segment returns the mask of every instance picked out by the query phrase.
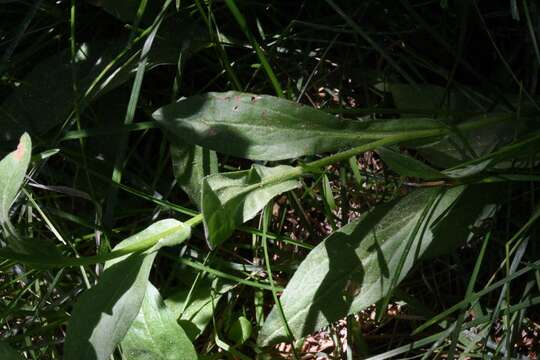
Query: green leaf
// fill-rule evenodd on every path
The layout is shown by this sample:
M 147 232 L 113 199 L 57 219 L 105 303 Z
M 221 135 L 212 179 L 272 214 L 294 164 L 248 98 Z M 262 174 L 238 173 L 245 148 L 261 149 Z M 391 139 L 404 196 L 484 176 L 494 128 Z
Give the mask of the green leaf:
M 257 160 L 280 160 L 332 151 L 364 143 L 402 132 L 414 130 L 440 128 L 442 125 L 436 121 L 428 119 L 409 119 L 405 122 L 400 120 L 372 121 L 356 121 L 342 119 L 328 113 L 287 100 L 271 96 L 250 94 L 232 91 L 224 93 L 211 93 L 190 97 L 159 109 L 152 115 L 175 143 L 192 143 L 229 155 Z
M 217 156 L 215 152 L 196 145 L 186 144 L 179 144 L 170 146 L 174 174 L 180 186 L 187 194 L 192 202 L 200 209 L 201 207 L 201 195 L 202 181 L 205 176 L 218 173 L 218 163 Z
M 436 179 L 445 178 L 446 176 L 437 170 L 424 163 L 409 156 L 387 148 L 379 148 L 377 152 L 386 165 L 395 172 L 402 176 L 414 177 L 424 179 Z
M 505 198 L 500 196 L 508 190 L 503 184 L 497 183 L 493 184 L 478 184 L 468 185 L 456 202 L 452 206 L 451 211 L 444 220 L 435 225 L 433 232 L 436 238 L 425 252 L 424 259 L 432 258 L 448 253 L 472 238 L 474 234 L 474 228 L 481 226 L 483 221 L 492 216 L 501 203 Z
M 207 276 L 197 282 L 195 289 L 190 294 L 191 286 L 180 289 L 165 299 L 165 303 L 172 311 L 180 324 L 186 332 L 189 338 L 193 341 L 203 332 L 208 324 L 212 319 L 214 313 L 214 309 L 223 295 L 232 288 L 233 285 L 223 282 L 223 280 L 218 278 L 214 279 Z
M 182 328 L 177 322 L 173 314 L 163 302 L 158 290 L 150 283 L 148 283 L 142 305 L 136 318 L 129 329 L 124 339 L 121 343 L 122 348 L 126 357 L 131 360 L 182 360 L 197 359 L 197 354 L 193 345 Z
M 0 359 L 5 360 L 23 360 L 23 357 L 19 354 L 6 343 L 2 341 L 0 341 Z
M 216 246 L 228 238 L 239 225 L 253 218 L 263 209 L 266 204 L 276 196 L 297 187 L 299 183 L 294 178 L 300 175 L 297 169 L 289 166 L 283 165 L 270 168 L 255 164 L 248 170 L 211 175 L 204 178 L 202 192 L 202 208 L 206 236 L 210 246 Z
M 75 306 L 68 326 L 68 330 L 64 347 L 64 360 L 104 360 L 108 359 L 127 332 L 138 313 L 144 297 L 152 264 L 158 249 L 164 246 L 170 246 L 180 243 L 190 236 L 190 227 L 172 219 L 166 219 L 153 224 L 141 232 L 126 239 L 117 245 L 113 250 L 117 250 L 148 242 L 156 245 L 146 251 L 135 253 L 106 262 L 104 271 L 96 285 L 82 294 Z
M 310 252 L 293 275 L 281 297 L 281 304 L 290 329 L 295 337 L 301 338 L 344 316 L 357 312 L 387 296 L 391 290 L 391 283 L 397 285 L 407 274 L 432 242 L 437 241 L 433 234 L 433 225 L 441 219 L 463 191 L 463 186 L 450 189 L 419 189 L 396 201 L 376 207 L 373 211 L 363 216 L 332 234 Z M 286 339 L 286 332 L 278 310 L 275 306 L 264 323 L 259 335 L 258 342 L 262 347 Z M 405 260 L 398 275 L 401 260 Z M 406 252 L 408 244 L 410 251 Z
M 0 161 L 0 224 L 4 225 L 9 222 L 9 211 L 24 181 L 24 178 L 30 162 L 32 146 L 31 140 L 29 135 L 25 133 L 20 139 L 17 149 L 6 156 Z
M 232 325 L 228 332 L 228 338 L 235 342 L 236 345 L 243 344 L 251 337 L 253 329 L 251 322 L 244 316 L 240 316 Z
M 330 182 L 327 175 L 323 174 L 322 180 L 322 184 L 323 196 L 325 203 L 328 208 L 329 211 L 333 211 L 337 209 L 337 205 L 336 205 Z

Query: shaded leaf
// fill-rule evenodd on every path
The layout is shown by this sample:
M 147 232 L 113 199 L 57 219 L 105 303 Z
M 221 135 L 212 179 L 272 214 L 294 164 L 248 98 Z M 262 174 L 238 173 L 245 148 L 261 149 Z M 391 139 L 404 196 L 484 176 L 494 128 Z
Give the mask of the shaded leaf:
M 434 226 L 433 231 L 436 240 L 431 243 L 423 258 L 432 258 L 448 253 L 453 250 L 458 246 L 470 240 L 474 234 L 474 227 L 479 227 L 488 218 L 492 216 L 504 199 L 501 195 L 505 193 L 506 188 L 503 184 L 498 183 L 494 184 L 478 184 L 468 185 L 462 194 L 452 206 L 451 211 L 445 218 L 445 220 L 438 223 Z
M 71 55 L 69 51 L 64 50 L 43 60 L 24 76 L 20 85 L 13 90 L 0 105 L 0 148 L 5 143 L 13 142 L 25 131 L 34 136 L 40 135 L 67 120 L 73 108 L 75 100 L 73 93 Z M 142 44 L 138 44 L 121 59 L 117 61 L 92 91 L 88 91 L 98 76 L 126 47 L 127 35 L 106 41 L 100 40 L 81 44 L 76 54 L 76 64 L 78 76 L 78 87 L 80 94 L 89 93 L 80 104 L 82 112 L 87 105 L 100 96 L 130 80 L 135 74 L 140 58 L 137 53 Z M 204 47 L 207 43 L 204 32 L 199 25 L 185 18 L 179 19 L 175 18 L 167 21 L 161 26 L 154 45 L 148 54 L 147 64 L 148 68 L 166 64 L 176 64 L 181 51 L 187 55 Z M 175 36 L 160 36 L 171 32 L 175 32 Z
M 180 186 L 187 194 L 192 202 L 200 209 L 201 207 L 201 195 L 202 181 L 205 176 L 218 173 L 218 160 L 215 152 L 196 145 L 186 144 L 179 144 L 170 146 L 174 174 Z
M 254 164 L 250 170 L 217 174 L 208 176 L 203 180 L 202 197 L 202 209 L 206 236 L 211 246 L 216 246 L 228 238 L 239 225 L 255 217 L 271 199 L 282 193 L 296 188 L 299 183 L 294 178 L 298 176 L 296 168 L 284 165 L 277 166 L 272 168 Z
M 212 319 L 214 313 L 214 309 L 217 305 L 222 295 L 231 289 L 233 285 L 225 283 L 222 279 L 216 279 L 205 277 L 200 280 L 188 299 L 191 287 L 182 288 L 165 299 L 165 303 L 174 314 L 175 318 L 177 318 L 179 323 L 184 329 L 189 338 L 193 341 L 201 334 Z
M 489 100 L 472 91 L 466 89 L 454 90 L 448 90 L 444 87 L 435 85 L 423 84 L 418 84 L 412 85 L 406 84 L 392 83 L 385 86 L 384 90 L 391 92 L 395 104 L 398 109 L 417 109 L 423 112 L 430 111 L 436 112 L 442 109 L 449 111 L 469 112 L 483 112 L 489 107 Z
M 6 343 L 2 341 L 0 341 L 0 359 L 5 360 L 21 360 L 24 358 L 19 354 L 12 348 Z
M 31 157 L 32 145 L 31 140 L 29 135 L 25 133 L 20 139 L 17 149 L 5 156 L 0 162 L 0 224 L 6 224 L 9 220 L 9 211 L 23 183 L 24 179 Z
M 502 145 L 511 141 L 521 126 L 521 121 L 514 120 L 510 122 L 496 124 L 469 132 L 465 134 L 452 134 L 440 140 L 417 147 L 419 152 L 434 165 L 444 168 L 455 166 L 461 162 L 470 160 L 476 157 L 485 155 Z M 397 108 L 412 108 L 427 111 L 438 111 L 442 110 L 460 113 L 485 113 L 491 106 L 490 100 L 469 89 L 449 90 L 443 87 L 430 85 L 387 84 L 387 90 L 391 92 Z M 457 125 L 459 117 L 451 118 L 444 121 L 450 125 Z M 502 111 L 505 109 L 495 109 L 495 111 Z
M 189 227 L 175 220 L 168 219 L 154 223 L 146 229 L 126 239 L 117 245 L 114 250 L 124 249 L 145 242 L 156 244 L 150 249 L 140 253 L 135 253 L 106 262 L 104 271 L 96 285 L 81 295 L 73 310 L 64 346 L 64 359 L 90 360 L 104 360 L 108 359 L 127 332 L 139 312 L 146 290 L 148 278 L 157 249 L 163 246 L 170 246 L 180 243 L 189 237 L 190 233 Z
M 342 148 L 357 145 L 406 131 L 438 128 L 442 126 L 439 122 L 428 119 L 419 119 L 375 121 L 361 121 L 345 120 L 319 110 L 284 99 L 266 95 L 257 95 L 231 91 L 224 93 L 211 93 L 193 96 L 157 110 L 153 115 L 160 125 L 174 142 L 181 143 L 186 142 L 199 145 L 222 153 L 244 158 L 259 160 L 279 160 L 332 151 Z
M 133 23 L 137 16 L 137 13 L 141 0 L 87 0 L 91 3 L 96 6 L 102 7 L 108 13 L 122 21 L 128 23 Z M 150 20 L 154 18 L 165 1 L 161 0 L 159 1 L 152 1 L 148 2 L 145 12 L 143 16 L 143 20 Z
M 386 165 L 395 172 L 402 176 L 415 177 L 423 179 L 438 179 L 447 177 L 439 171 L 420 161 L 408 155 L 383 147 L 378 149 L 377 152 Z
M 348 314 L 355 313 L 374 303 L 388 295 L 392 283 L 397 285 L 406 275 L 420 258 L 431 243 L 439 240 L 434 238 L 433 225 L 440 221 L 463 191 L 463 187 L 448 189 L 419 189 L 396 201 L 376 207 L 373 211 L 333 233 L 309 253 L 289 282 L 281 298 L 281 303 L 289 326 L 294 336 L 300 338 Z M 286 333 L 277 308 L 275 306 L 264 324 L 259 334 L 258 343 L 263 346 L 286 339 Z M 402 255 L 405 260 L 400 272 L 396 274 Z M 412 245 L 409 252 L 405 253 L 408 243 Z
M 131 360 L 182 360 L 197 359 L 197 354 L 193 345 L 182 328 L 177 322 L 173 314 L 163 302 L 158 290 L 150 283 L 147 284 L 145 296 L 138 314 L 128 331 L 124 339 L 121 343 L 124 354 Z

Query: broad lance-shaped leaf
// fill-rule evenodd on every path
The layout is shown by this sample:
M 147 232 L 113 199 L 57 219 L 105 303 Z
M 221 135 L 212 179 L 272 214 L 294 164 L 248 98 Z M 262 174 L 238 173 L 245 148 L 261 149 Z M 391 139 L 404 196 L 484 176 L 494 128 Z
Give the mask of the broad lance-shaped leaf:
M 254 164 L 250 170 L 216 174 L 205 177 L 203 181 L 202 194 L 202 209 L 205 231 L 210 246 L 216 246 L 228 238 L 239 225 L 255 217 L 271 199 L 282 193 L 298 187 L 298 181 L 294 178 L 300 175 L 297 169 L 289 166 L 283 165 L 270 168 Z
M 145 296 L 138 314 L 128 331 L 124 339 L 121 343 L 122 348 L 127 359 L 134 360 L 197 360 L 197 354 L 193 345 L 182 328 L 177 322 L 172 312 L 164 303 L 159 291 L 150 283 L 147 284 Z
M 281 304 L 290 329 L 295 337 L 301 338 L 348 314 L 357 312 L 374 303 L 388 295 L 392 283 L 397 284 L 402 280 L 432 242 L 437 241 L 434 235 L 434 224 L 442 220 L 463 190 L 463 186 L 450 189 L 419 189 L 400 199 L 391 203 L 382 205 L 332 234 L 310 252 L 298 268 L 281 296 Z M 278 310 L 274 307 L 265 322 L 259 334 L 258 343 L 264 346 L 286 339 L 286 332 Z M 400 260 L 403 255 L 405 260 L 398 274 Z M 406 252 L 408 244 L 411 251 Z
M 179 185 L 187 194 L 192 202 L 200 209 L 201 207 L 201 191 L 203 178 L 208 175 L 218 173 L 218 162 L 216 152 L 188 143 L 170 146 L 171 155 L 173 166 L 173 171 Z
M 420 119 L 372 121 L 356 121 L 343 119 L 319 110 L 284 99 L 266 95 L 257 95 L 232 91 L 224 93 L 209 93 L 190 97 L 159 109 L 153 115 L 169 137 L 180 143 L 186 142 L 199 145 L 223 153 L 239 157 L 257 160 L 279 160 L 332 151 L 369 142 L 383 137 L 414 130 L 439 129 L 443 126 L 440 122 L 430 119 Z
M 156 222 L 141 232 L 126 239 L 117 245 L 114 250 L 124 249 L 142 243 L 149 243 L 156 244 L 148 250 L 120 257 L 106 262 L 104 271 L 96 285 L 82 294 L 75 306 L 68 326 L 68 330 L 64 347 L 64 360 L 104 360 L 108 359 L 127 332 L 139 312 L 146 290 L 149 274 L 158 249 L 164 246 L 172 246 L 182 242 L 190 236 L 191 228 L 178 221 L 171 219 L 167 219 Z
M 30 136 L 25 133 L 20 139 L 17 149 L 6 156 L 0 161 L 0 224 L 6 224 L 9 220 L 9 211 L 23 183 L 26 172 L 30 162 L 32 146 Z

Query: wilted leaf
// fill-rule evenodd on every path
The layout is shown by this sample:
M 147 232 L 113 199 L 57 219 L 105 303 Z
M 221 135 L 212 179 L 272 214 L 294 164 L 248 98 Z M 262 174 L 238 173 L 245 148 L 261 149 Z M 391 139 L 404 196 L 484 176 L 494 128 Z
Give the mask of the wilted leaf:
M 153 116 L 172 139 L 182 143 L 186 142 L 199 145 L 222 153 L 244 158 L 259 160 L 279 160 L 326 152 L 361 144 L 384 137 L 407 131 L 438 128 L 442 126 L 439 122 L 428 119 L 420 119 L 373 121 L 358 121 L 342 119 L 328 113 L 287 100 L 271 96 L 250 94 L 231 91 L 226 93 L 211 93 L 193 96 L 157 110 Z
M 32 146 L 31 140 L 29 134 L 24 134 L 21 138 L 16 150 L 9 154 L 0 161 L 0 224 L 4 224 L 9 221 L 9 211 L 23 183 L 26 172 L 30 162 Z
M 209 150 L 196 145 L 188 144 L 179 144 L 170 146 L 174 174 L 180 186 L 187 194 L 193 203 L 200 209 L 201 207 L 201 191 L 203 178 L 208 175 L 213 174 L 218 172 L 218 164 L 217 157 L 214 151 Z
M 156 243 L 152 248 L 141 253 L 136 253 L 108 261 L 105 265 L 105 269 L 96 285 L 82 294 L 75 306 L 68 326 L 68 330 L 64 347 L 64 360 L 107 360 L 125 335 L 139 311 L 145 294 L 149 275 L 156 252 L 160 247 L 178 244 L 188 238 L 190 234 L 190 228 L 175 220 L 169 219 L 156 222 L 141 232 L 126 239 L 117 245 L 113 250 L 118 250 L 144 242 Z
M 206 235 L 210 245 L 215 246 L 227 239 L 239 225 L 255 217 L 271 199 L 282 193 L 298 187 L 298 181 L 294 179 L 295 168 L 283 165 L 271 168 L 255 164 L 249 170 L 217 174 L 208 176 L 203 180 L 202 197 L 202 209 Z
M 197 359 L 197 355 L 193 345 L 182 328 L 177 322 L 173 314 L 163 302 L 158 290 L 150 283 L 147 284 L 145 296 L 138 314 L 128 331 L 121 345 L 125 355 L 131 360 L 184 360 Z
M 346 315 L 357 312 L 374 303 L 388 295 L 391 285 L 399 283 L 407 274 L 431 243 L 439 240 L 434 237 L 433 225 L 440 221 L 463 191 L 463 187 L 448 189 L 419 189 L 397 201 L 382 205 L 332 234 L 311 251 L 296 271 L 281 297 L 285 317 L 294 336 L 300 338 Z M 258 338 L 259 345 L 265 346 L 287 338 L 286 333 L 277 308 L 274 308 L 264 323 Z M 396 275 L 402 255 L 405 260 L 400 272 Z M 409 253 L 405 253 L 408 243 L 411 245 Z

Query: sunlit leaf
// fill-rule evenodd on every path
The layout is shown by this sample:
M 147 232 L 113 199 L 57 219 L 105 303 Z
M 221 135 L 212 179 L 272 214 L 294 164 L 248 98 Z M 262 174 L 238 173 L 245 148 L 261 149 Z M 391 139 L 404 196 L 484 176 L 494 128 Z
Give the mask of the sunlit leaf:
M 32 145 L 30 137 L 28 134 L 24 134 L 21 138 L 16 150 L 9 154 L 0 161 L 0 224 L 4 224 L 9 221 L 9 211 L 23 183 L 24 179 L 31 157 Z
M 253 329 L 251 322 L 244 316 L 240 316 L 232 325 L 228 332 L 228 337 L 236 344 L 242 344 L 246 342 L 252 335 Z
M 180 325 L 178 324 L 174 315 L 164 303 L 157 289 L 150 283 L 147 284 L 145 296 L 138 314 L 133 322 L 121 344 L 123 350 L 128 359 L 133 360 L 197 360 L 197 355 L 193 345 Z
M 193 96 L 157 110 L 153 116 L 172 139 L 179 143 L 186 142 L 199 145 L 222 153 L 244 158 L 259 160 L 279 160 L 326 152 L 361 144 L 387 136 L 414 130 L 440 128 L 441 123 L 428 119 L 420 119 L 373 121 L 359 121 L 343 119 L 319 110 L 277 97 L 236 92 L 212 93 Z
M 144 298 L 148 282 L 148 278 L 157 249 L 163 246 L 170 246 L 180 243 L 189 237 L 190 233 L 189 227 L 175 220 L 167 219 L 155 223 L 141 232 L 126 239 L 117 245 L 114 250 L 130 247 L 143 242 L 148 242 L 156 244 L 152 248 L 141 253 L 135 253 L 106 262 L 104 271 L 96 285 L 82 294 L 75 306 L 68 326 L 68 330 L 64 347 L 64 360 L 104 360 L 108 359 L 127 332 L 138 313 Z
M 419 189 L 399 200 L 377 207 L 371 212 L 333 233 L 309 253 L 296 271 L 282 295 L 281 300 L 285 317 L 294 336 L 300 338 L 321 328 L 329 323 L 337 320 L 348 314 L 355 313 L 387 296 L 392 283 L 397 284 L 403 279 L 432 243 L 438 239 L 434 236 L 434 224 L 440 221 L 463 191 L 463 186 L 451 189 Z M 286 331 L 276 306 L 267 318 L 259 334 L 258 343 L 263 346 L 286 339 Z M 404 260 L 401 271 L 397 272 L 402 256 Z M 406 253 L 407 245 L 410 245 L 410 251 Z
M 206 235 L 210 245 L 215 246 L 227 239 L 239 225 L 255 217 L 271 199 L 282 193 L 296 188 L 298 183 L 294 175 L 295 168 L 283 165 L 270 168 L 255 164 L 249 170 L 217 174 L 204 177 L 202 192 L 202 209 Z

